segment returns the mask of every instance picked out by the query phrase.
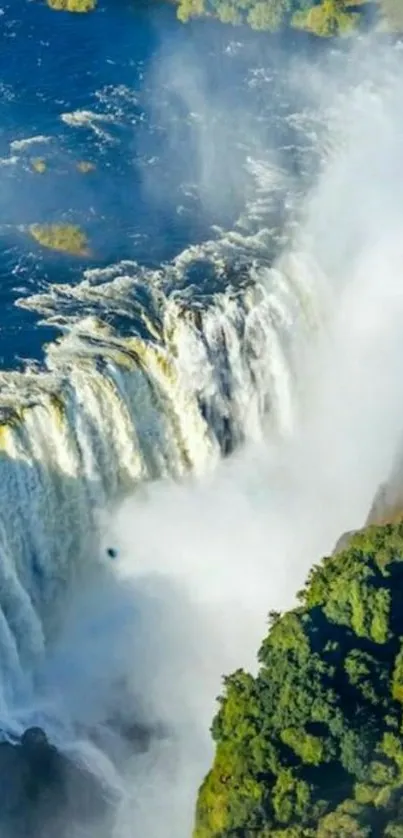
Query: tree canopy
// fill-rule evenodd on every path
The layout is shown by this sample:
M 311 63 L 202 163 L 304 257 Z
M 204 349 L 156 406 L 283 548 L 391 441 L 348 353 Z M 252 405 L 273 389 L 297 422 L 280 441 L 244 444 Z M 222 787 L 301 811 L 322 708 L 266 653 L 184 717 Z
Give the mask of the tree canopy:
M 291 26 L 309 31 L 319 36 L 330 36 L 344 33 L 358 25 L 360 16 L 357 12 L 350 9 L 351 0 L 323 0 L 319 3 L 315 0 L 178 0 L 178 16 L 183 21 L 195 16 L 209 15 L 217 17 L 224 22 L 236 24 L 243 23 L 249 24 L 252 28 L 273 31 L 277 31 Z
M 270 613 L 269 630 L 259 652 L 260 668 L 256 678 L 241 669 L 224 679 L 225 689 L 211 730 L 216 744 L 215 762 L 199 790 L 194 838 L 377 838 L 403 838 L 403 741 L 402 737 L 403 673 L 403 523 L 371 527 L 351 537 L 348 548 L 314 566 L 298 599 L 298 607 L 284 614 Z
M 360 27 L 362 21 L 366 19 L 367 9 L 378 8 L 378 16 L 381 23 L 381 28 L 403 32 L 403 6 L 401 0 L 174 0 L 177 6 L 177 16 L 183 23 L 194 17 L 214 17 L 225 23 L 235 25 L 246 24 L 257 30 L 277 31 L 288 28 L 301 29 L 320 37 L 332 37 L 346 34 Z M 74 12 L 89 12 L 95 10 L 98 0 L 45 0 L 49 7 L 55 10 Z

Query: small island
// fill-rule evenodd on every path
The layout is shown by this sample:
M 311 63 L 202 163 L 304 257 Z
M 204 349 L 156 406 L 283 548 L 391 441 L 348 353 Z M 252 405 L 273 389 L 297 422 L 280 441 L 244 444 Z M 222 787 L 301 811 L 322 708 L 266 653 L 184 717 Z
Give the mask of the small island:
M 88 245 L 88 240 L 85 234 L 78 226 L 69 224 L 33 224 L 29 226 L 29 231 L 32 237 L 42 246 L 52 250 L 68 253 L 75 256 L 88 256 L 90 252 Z
M 49 7 L 55 10 L 82 13 L 93 11 L 97 4 L 97 0 L 46 0 Z
M 370 527 L 350 537 L 347 547 L 313 567 L 295 609 L 284 614 L 270 613 L 269 630 L 259 652 L 260 669 L 256 677 L 240 669 L 225 679 L 225 692 L 211 730 L 217 747 L 213 766 L 202 785 L 198 797 L 194 838 L 348 838 L 403 838 L 403 522 Z

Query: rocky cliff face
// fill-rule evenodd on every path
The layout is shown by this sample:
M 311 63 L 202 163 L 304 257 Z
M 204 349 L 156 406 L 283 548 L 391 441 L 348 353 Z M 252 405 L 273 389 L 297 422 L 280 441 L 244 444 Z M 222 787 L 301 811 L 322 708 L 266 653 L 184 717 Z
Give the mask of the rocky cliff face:
M 386 481 L 380 485 L 374 499 L 366 520 L 363 526 L 366 527 L 374 525 L 381 526 L 388 524 L 398 523 L 403 520 L 403 462 L 400 455 L 396 460 L 394 467 Z M 353 530 L 342 534 L 336 543 L 333 551 L 333 555 L 345 549 L 350 545 L 352 538 L 359 530 Z
M 75 838 L 76 830 L 92 826 L 100 838 L 108 832 L 108 816 L 113 811 L 113 802 L 93 775 L 73 762 L 50 743 L 44 731 L 35 727 L 26 730 L 21 739 L 14 744 L 7 742 L 0 743 L 0 835 L 5 838 Z

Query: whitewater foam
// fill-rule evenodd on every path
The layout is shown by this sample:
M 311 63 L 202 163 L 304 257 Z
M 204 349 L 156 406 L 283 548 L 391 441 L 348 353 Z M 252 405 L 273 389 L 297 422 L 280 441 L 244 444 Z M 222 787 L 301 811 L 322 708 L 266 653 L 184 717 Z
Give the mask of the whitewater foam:
M 33 145 L 42 145 L 47 144 L 52 141 L 52 137 L 43 135 L 35 135 L 35 136 L 12 140 L 10 144 L 10 151 L 21 151 L 25 150 Z

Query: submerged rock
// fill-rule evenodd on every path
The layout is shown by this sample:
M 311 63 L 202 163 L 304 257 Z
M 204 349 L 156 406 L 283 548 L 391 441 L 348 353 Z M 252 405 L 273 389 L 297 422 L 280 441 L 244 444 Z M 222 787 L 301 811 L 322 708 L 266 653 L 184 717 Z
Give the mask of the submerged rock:
M 74 827 L 93 824 L 100 838 L 107 833 L 107 823 L 112 814 L 114 801 L 96 777 L 87 769 L 75 763 L 48 741 L 46 734 L 39 726 L 27 729 L 18 743 L 0 742 L 0 835 L 4 838 L 56 838 L 66 838 L 74 835 Z
M 90 161 L 84 160 L 80 160 L 76 165 L 77 170 L 83 174 L 87 174 L 91 172 L 95 171 L 96 167 L 95 164 Z
M 38 173 L 42 174 L 46 171 L 47 167 L 45 160 L 42 158 L 35 158 L 31 160 L 31 165 L 33 170 Z

